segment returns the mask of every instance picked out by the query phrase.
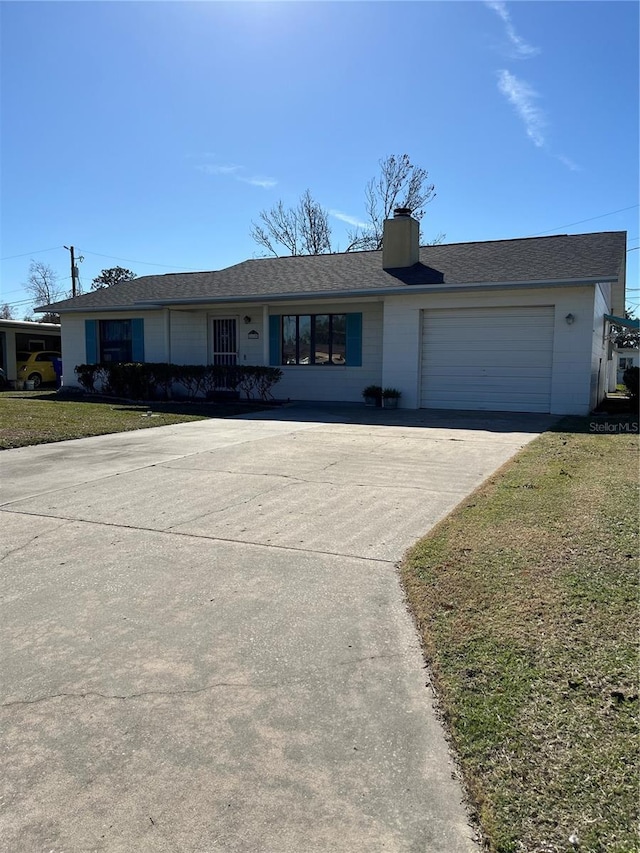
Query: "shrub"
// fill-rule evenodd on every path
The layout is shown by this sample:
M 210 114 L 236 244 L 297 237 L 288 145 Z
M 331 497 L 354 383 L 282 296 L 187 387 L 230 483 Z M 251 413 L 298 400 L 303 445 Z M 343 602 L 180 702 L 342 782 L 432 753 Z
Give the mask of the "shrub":
M 114 362 L 101 365 L 104 375 L 104 392 L 114 396 L 137 400 L 150 399 L 153 389 L 152 374 L 149 369 L 151 365 L 143 363 L 123 363 Z
M 147 367 L 150 377 L 150 385 L 153 396 L 159 396 L 166 401 L 171 398 L 172 388 L 176 381 L 176 365 L 165 363 L 148 363 Z
M 632 400 L 637 401 L 639 396 L 639 387 L 640 367 L 634 366 L 626 369 L 623 375 L 623 381 L 628 393 Z
M 80 384 L 87 392 L 95 392 L 98 379 L 102 384 L 102 394 L 139 400 L 148 400 L 160 397 L 168 400 L 175 385 L 181 385 L 185 390 L 189 400 L 207 396 L 221 389 L 235 391 L 239 386 L 249 400 L 255 392 L 263 400 L 273 399 L 272 388 L 284 375 L 279 368 L 262 366 L 234 365 L 179 365 L 163 363 L 121 363 L 113 362 L 93 365 L 79 365 L 74 369 Z
M 204 395 L 204 391 L 205 381 L 208 369 L 206 365 L 181 365 L 176 367 L 176 381 L 180 383 L 186 390 L 188 399 L 192 401 L 198 397 Z
M 266 401 L 273 398 L 271 391 L 273 387 L 283 377 L 283 372 L 280 368 L 264 366 L 248 367 L 247 370 L 253 371 L 255 378 L 255 387 L 262 401 Z
M 401 393 L 398 389 L 392 388 L 385 388 L 382 392 L 383 399 L 398 399 L 401 397 Z
M 239 384 L 243 368 L 235 365 L 209 365 L 204 378 L 203 389 L 207 395 L 211 395 L 220 390 L 235 391 Z
M 377 385 L 369 385 L 362 391 L 362 396 L 366 398 L 368 397 L 376 399 L 376 401 L 380 401 L 382 398 L 382 387 Z
M 95 383 L 101 370 L 101 366 L 97 364 L 83 364 L 75 367 L 75 372 L 78 378 L 79 383 L 85 391 L 91 393 L 95 392 Z

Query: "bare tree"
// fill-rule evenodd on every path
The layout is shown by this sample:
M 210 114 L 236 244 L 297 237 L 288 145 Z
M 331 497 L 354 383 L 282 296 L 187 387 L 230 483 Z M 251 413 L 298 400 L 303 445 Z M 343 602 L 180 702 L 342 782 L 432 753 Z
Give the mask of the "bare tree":
M 362 250 L 378 250 L 382 248 L 384 220 L 390 218 L 394 209 L 398 207 L 409 208 L 414 218 L 420 221 L 425 213 L 424 206 L 435 198 L 435 185 L 428 182 L 428 172 L 422 168 L 414 165 L 407 154 L 390 155 L 379 161 L 380 174 L 369 181 L 365 190 L 365 206 L 368 223 L 363 229 L 357 228 L 348 234 L 349 243 L 347 251 Z M 441 242 L 445 235 L 439 235 L 434 242 Z
M 277 257 L 283 253 L 277 249 L 282 246 L 291 255 L 317 255 L 331 252 L 331 231 L 328 218 L 330 214 L 311 196 L 311 192 L 307 189 L 296 206 L 287 208 L 280 201 L 268 211 L 262 210 L 259 215 L 263 225 L 252 223 L 251 237 L 268 252 Z
M 64 294 L 64 290 L 58 283 L 58 276 L 50 266 L 42 262 L 37 262 L 32 260 L 29 267 L 29 273 L 25 288 L 32 298 L 36 305 L 44 305 L 52 303 L 60 299 Z
M 425 212 L 425 205 L 435 198 L 435 184 L 429 183 L 427 171 L 413 164 L 407 154 L 389 156 L 379 161 L 380 174 L 369 181 L 365 189 L 365 204 L 367 224 L 348 232 L 348 245 L 346 251 L 382 249 L 384 220 L 391 217 L 396 207 L 410 208 L 414 217 L 420 222 Z M 261 224 L 252 223 L 251 237 L 270 254 L 277 257 L 284 253 L 291 255 L 314 255 L 338 251 L 332 247 L 328 212 L 311 195 L 307 189 L 295 207 L 284 207 L 282 200 L 269 210 L 260 211 Z M 440 234 L 429 242 L 433 244 L 442 242 L 445 234 Z
M 11 306 L 7 302 L 0 307 L 0 319 L 8 320 L 13 319 L 13 314 Z

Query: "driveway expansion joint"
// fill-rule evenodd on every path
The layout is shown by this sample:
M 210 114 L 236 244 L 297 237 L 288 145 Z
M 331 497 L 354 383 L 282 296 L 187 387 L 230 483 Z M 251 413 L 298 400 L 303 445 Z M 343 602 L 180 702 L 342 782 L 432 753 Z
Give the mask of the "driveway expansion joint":
M 247 545 L 252 547 L 285 551 L 294 553 L 313 554 L 331 557 L 337 557 L 370 563 L 382 564 L 393 567 L 397 561 L 393 559 L 380 557 L 371 557 L 359 554 L 337 552 L 303 547 L 297 547 L 217 536 L 209 536 L 195 533 L 179 531 L 169 528 L 158 528 L 146 527 L 56 515 L 50 515 L 17 509 L 9 509 L 0 507 L 0 511 L 17 515 L 25 515 L 31 517 L 57 519 L 83 525 L 90 525 L 132 531 L 144 532 L 152 534 L 183 537 L 212 542 L 220 542 L 233 545 Z

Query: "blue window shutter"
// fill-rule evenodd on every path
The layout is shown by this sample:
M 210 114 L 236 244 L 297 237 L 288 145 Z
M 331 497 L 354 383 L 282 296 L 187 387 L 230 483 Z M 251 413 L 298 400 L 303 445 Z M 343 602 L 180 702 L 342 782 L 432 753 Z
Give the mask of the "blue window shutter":
M 97 332 L 98 322 L 97 320 L 85 320 L 85 338 L 86 360 L 86 364 L 97 364 L 99 359 L 98 352 L 98 336 Z
M 144 362 L 144 320 L 140 318 L 131 320 L 132 346 L 132 362 Z
M 346 316 L 346 362 L 347 366 L 362 366 L 362 313 L 348 313 Z
M 279 366 L 281 363 L 281 315 L 269 315 L 269 364 L 272 366 Z

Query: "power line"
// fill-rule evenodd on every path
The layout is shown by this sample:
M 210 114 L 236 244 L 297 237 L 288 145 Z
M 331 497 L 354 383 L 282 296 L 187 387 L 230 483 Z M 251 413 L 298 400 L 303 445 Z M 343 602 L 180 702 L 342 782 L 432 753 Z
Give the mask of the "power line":
M 48 249 L 38 250 L 31 252 L 24 253 L 11 256 L 3 257 L 5 258 L 0 258 L 0 261 L 10 260 L 16 258 L 24 257 L 35 254 L 44 253 L 62 248 L 61 246 L 57 246 Z
M 34 300 L 32 299 L 25 299 L 27 300 L 23 300 L 9 303 L 2 303 L 9 305 L 10 308 L 19 307 L 17 306 L 28 304 L 34 302 Z
M 570 223 L 563 225 L 527 236 L 532 237 L 539 236 L 557 231 L 559 229 L 571 227 L 574 225 L 580 224 L 602 218 L 639 207 L 639 204 L 635 204 L 630 206 L 593 217 Z
M 637 208 L 640 206 L 638 203 L 630 206 L 592 217 L 566 224 L 554 227 L 554 228 L 528 235 L 530 237 L 534 237 L 556 232 L 560 229 L 565 228 L 606 217 Z M 191 271 L 201 271 L 197 268 L 192 268 L 180 265 L 169 265 L 143 261 L 84 250 L 87 254 L 110 259 L 124 261 L 130 263 L 152 266 L 168 269 L 179 269 Z M 0 259 L 0 261 L 4 261 L 36 254 L 44 253 L 62 248 L 62 246 L 55 246 L 47 249 L 37 250 L 5 257 Z M 629 252 L 640 248 L 640 246 L 626 250 Z M 629 240 L 635 240 L 639 239 L 637 236 Z
M 95 255 L 95 256 L 124 261 L 130 263 L 154 266 L 170 269 L 181 269 L 193 271 L 201 271 L 196 268 L 183 267 L 180 265 L 168 265 L 149 262 L 145 262 L 137 260 L 103 254 L 90 251 L 91 250 L 82 250 L 87 254 Z

